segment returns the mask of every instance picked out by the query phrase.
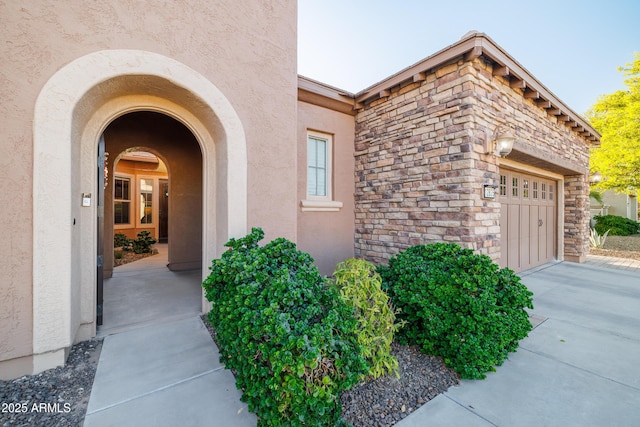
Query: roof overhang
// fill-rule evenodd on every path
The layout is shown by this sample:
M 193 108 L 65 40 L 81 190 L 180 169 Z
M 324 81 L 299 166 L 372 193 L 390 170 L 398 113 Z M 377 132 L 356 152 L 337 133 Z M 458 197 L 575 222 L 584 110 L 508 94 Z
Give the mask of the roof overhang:
M 330 86 L 302 76 L 298 76 L 298 100 L 304 102 L 330 109 L 336 111 L 351 115 L 356 115 L 355 102 L 355 95 L 346 91 Z
M 426 73 L 433 71 L 440 67 L 462 59 L 470 61 L 483 55 L 494 63 L 494 76 L 499 76 L 508 80 L 511 87 L 522 91 L 524 97 L 532 100 L 537 106 L 556 118 L 592 144 L 600 144 L 600 135 L 588 122 L 562 102 L 522 66 L 484 33 L 472 32 L 453 45 L 447 47 L 417 63 L 360 92 L 355 94 L 356 108 L 360 108 L 365 102 L 388 96 L 392 88 L 408 82 L 424 81 Z

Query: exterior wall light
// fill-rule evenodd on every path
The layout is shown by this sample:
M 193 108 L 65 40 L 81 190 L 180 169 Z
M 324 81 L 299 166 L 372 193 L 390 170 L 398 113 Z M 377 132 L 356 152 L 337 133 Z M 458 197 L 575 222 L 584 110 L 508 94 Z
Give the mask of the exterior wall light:
M 511 153 L 516 138 L 512 131 L 513 130 L 501 128 L 496 131 L 495 141 L 494 141 L 493 154 L 497 156 L 504 157 Z
M 595 173 L 591 175 L 589 181 L 591 182 L 589 183 L 595 184 L 601 181 L 602 181 L 602 176 L 600 172 L 595 172 Z

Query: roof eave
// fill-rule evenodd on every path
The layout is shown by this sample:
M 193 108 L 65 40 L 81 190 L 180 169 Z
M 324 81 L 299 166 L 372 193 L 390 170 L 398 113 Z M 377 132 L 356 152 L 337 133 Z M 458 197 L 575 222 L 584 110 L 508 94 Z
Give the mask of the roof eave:
M 484 56 L 496 63 L 494 74 L 510 78 L 512 87 L 523 90 L 523 96 L 533 100 L 539 107 L 544 109 L 551 115 L 555 116 L 592 144 L 600 144 L 600 134 L 585 120 L 560 100 L 520 64 L 484 33 L 475 32 L 470 35 L 415 64 L 360 92 L 355 94 L 356 108 L 361 107 L 365 102 L 389 95 L 392 88 L 409 81 L 422 81 L 426 73 L 461 59 L 468 61 Z
M 351 93 L 299 75 L 298 78 L 298 100 L 304 102 L 330 109 L 336 111 L 351 115 L 356 115 L 355 102 L 355 95 Z

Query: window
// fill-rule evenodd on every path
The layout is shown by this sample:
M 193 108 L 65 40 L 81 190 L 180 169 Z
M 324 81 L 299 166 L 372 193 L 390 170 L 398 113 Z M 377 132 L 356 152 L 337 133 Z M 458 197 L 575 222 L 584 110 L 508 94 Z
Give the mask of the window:
M 507 194 L 507 176 L 505 175 L 500 175 L 500 187 L 499 185 L 500 191 L 500 195 L 502 196 L 506 196 Z
M 529 180 L 527 179 L 523 179 L 522 183 L 523 185 L 522 194 L 524 199 L 525 198 L 529 198 Z
M 541 183 L 541 198 L 542 200 L 546 200 L 546 193 L 547 195 L 546 187 L 546 183 Z
M 314 133 L 309 133 L 307 144 L 307 198 L 314 198 L 330 199 L 330 178 L 329 174 L 330 152 L 330 137 Z
M 533 199 L 538 199 L 538 183 L 537 181 L 533 181 Z
M 333 135 L 311 131 L 308 131 L 307 136 L 307 172 L 306 199 L 301 201 L 300 205 L 303 211 L 339 211 L 342 207 L 344 203 L 333 200 L 332 187 L 332 181 L 333 172 L 332 167 Z
M 153 222 L 153 179 L 140 179 L 140 224 L 152 224 Z
M 114 224 L 130 224 L 131 188 L 131 182 L 129 178 L 117 177 L 116 175 L 114 186 Z
M 519 181 L 517 177 L 512 177 L 512 197 L 518 197 L 519 195 Z

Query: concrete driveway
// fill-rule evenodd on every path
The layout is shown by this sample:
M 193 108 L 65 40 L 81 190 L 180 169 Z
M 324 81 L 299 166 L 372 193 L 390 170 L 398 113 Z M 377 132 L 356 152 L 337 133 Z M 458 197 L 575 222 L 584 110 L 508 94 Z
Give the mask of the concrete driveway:
M 614 269 L 590 264 L 578 264 L 563 262 L 522 274 L 523 281 L 534 294 L 533 320 L 538 324 L 504 364 L 482 381 L 464 381 L 428 403 L 396 425 L 401 427 L 420 426 L 566 426 L 640 426 L 640 273 L 635 270 Z

